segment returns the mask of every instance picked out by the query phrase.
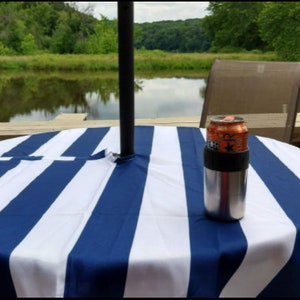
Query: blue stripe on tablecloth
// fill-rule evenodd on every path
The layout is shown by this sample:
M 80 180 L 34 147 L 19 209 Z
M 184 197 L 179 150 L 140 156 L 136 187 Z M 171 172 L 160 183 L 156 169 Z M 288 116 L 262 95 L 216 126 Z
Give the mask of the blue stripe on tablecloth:
M 11 160 L 4 161 L 0 161 L 0 177 L 4 175 L 5 173 L 11 169 L 15 168 L 20 162 L 20 160 L 18 159 L 9 159 Z
M 76 142 L 67 149 L 62 155 L 65 156 L 73 156 L 77 158 L 83 157 L 90 156 L 98 145 L 99 143 L 107 133 L 109 129 L 108 127 L 106 128 L 88 128 L 84 133 L 84 134 L 79 137 Z
M 71 163 L 67 161 L 63 161 L 55 162 L 49 167 L 27 187 L 0 212 L 0 243 L 2 253 L 8 254 L 4 257 L 0 257 L 0 290 L 1 296 L 16 297 L 9 269 L 9 258 L 10 254 L 13 250 L 22 240 L 38 221 L 68 183 L 83 165 L 86 162 L 78 160 Z M 56 185 L 53 184 L 53 178 L 56 178 Z M 52 184 L 47 184 L 47 182 L 51 182 Z
M 276 295 L 278 297 L 300 297 L 300 291 L 299 279 L 300 275 L 300 239 L 299 235 L 300 223 L 300 182 L 298 177 L 292 172 L 255 136 L 249 135 L 250 161 L 251 164 L 262 179 L 275 198 L 297 229 L 297 234 L 294 248 L 295 250 L 291 258 L 285 266 L 266 288 L 260 293 L 259 297 L 267 297 Z M 273 177 L 269 175 L 273 173 Z
M 39 134 L 33 135 L 19 144 L 13 148 L 6 152 L 1 155 L 3 157 L 15 157 L 13 158 L 12 158 L 8 161 L 0 161 L 0 177 L 4 175 L 6 172 L 15 167 L 20 163 L 20 159 L 15 158 L 17 157 L 24 158 L 30 158 L 28 156 L 49 140 L 59 132 L 48 132 L 50 133 Z
M 21 157 L 28 156 L 47 142 L 52 138 L 60 132 L 48 132 L 46 133 L 32 135 L 27 139 L 22 142 L 12 149 L 3 154 L 2 156 L 11 157 Z
M 144 189 L 152 144 L 154 127 L 145 126 L 139 127 L 138 125 L 135 129 L 135 157 L 117 164 L 86 226 L 68 258 L 65 288 L 65 297 L 122 297 L 124 292 L 127 272 L 129 255 L 134 235 L 137 222 Z M 82 261 L 86 262 L 82 266 Z
M 188 297 L 217 297 L 225 285 L 242 261 L 246 253 L 247 243 L 239 222 L 221 222 L 210 220 L 204 215 L 203 182 L 203 150 L 205 143 L 204 139 L 198 128 L 193 129 L 189 128 L 179 127 L 178 130 L 182 154 L 182 160 L 185 182 L 187 189 L 187 202 L 189 217 L 191 253 L 191 263 L 190 282 L 188 292 Z

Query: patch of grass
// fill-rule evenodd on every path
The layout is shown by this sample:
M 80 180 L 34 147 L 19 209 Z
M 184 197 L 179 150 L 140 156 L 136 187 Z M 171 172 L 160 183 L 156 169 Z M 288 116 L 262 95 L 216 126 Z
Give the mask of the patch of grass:
M 257 51 L 238 53 L 170 53 L 157 50 L 147 51 L 149 50 L 136 50 L 134 54 L 134 63 L 135 71 L 139 71 L 150 72 L 179 70 L 186 71 L 204 72 L 209 71 L 215 59 L 228 59 L 276 61 L 278 57 L 273 53 L 262 53 Z M 98 55 L 75 55 L 67 54 L 63 55 L 53 54 L 43 54 L 28 56 L 0 56 L 0 69 L 5 70 L 32 70 L 55 71 L 118 71 L 118 53 Z

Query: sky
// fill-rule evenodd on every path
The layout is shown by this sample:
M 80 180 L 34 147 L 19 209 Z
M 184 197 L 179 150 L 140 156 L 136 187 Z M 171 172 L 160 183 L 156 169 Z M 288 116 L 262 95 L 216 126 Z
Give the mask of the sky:
M 202 18 L 209 13 L 206 9 L 209 3 L 204 1 L 188 2 L 146 2 L 134 1 L 134 23 L 138 23 L 153 22 L 165 20 L 184 20 L 194 18 Z M 89 7 L 94 17 L 101 20 L 101 14 L 111 20 L 117 18 L 117 2 L 104 2 L 75 2 L 80 11 L 84 11 L 85 8 Z

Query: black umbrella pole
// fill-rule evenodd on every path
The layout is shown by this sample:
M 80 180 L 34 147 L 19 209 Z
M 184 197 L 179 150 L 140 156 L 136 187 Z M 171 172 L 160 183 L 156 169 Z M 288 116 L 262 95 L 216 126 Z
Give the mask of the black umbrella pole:
M 134 56 L 133 33 L 133 26 L 134 22 L 133 11 L 133 2 L 120 2 L 118 4 L 118 30 L 119 64 L 119 89 L 120 99 L 119 104 L 120 124 L 120 128 L 121 156 L 125 156 L 134 154 Z

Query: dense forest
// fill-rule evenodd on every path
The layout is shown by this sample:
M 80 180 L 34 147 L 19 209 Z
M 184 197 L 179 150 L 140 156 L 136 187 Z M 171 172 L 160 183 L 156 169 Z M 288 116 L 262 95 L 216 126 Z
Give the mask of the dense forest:
M 203 18 L 173 21 L 165 21 L 134 24 L 134 44 L 136 49 L 159 50 L 182 53 L 203 52 L 218 52 L 222 53 L 252 51 L 275 51 L 280 59 L 288 61 L 300 60 L 300 2 L 218 2 L 210 1 L 208 8 L 209 14 Z M 91 10 L 80 11 L 76 2 L 13 2 L 0 2 L 0 55 L 26 55 L 46 53 L 69 54 L 101 54 L 114 53 L 118 52 L 117 33 L 117 19 L 110 20 L 102 15 L 100 20 L 93 17 Z
M 170 21 L 163 21 L 148 23 L 135 24 L 134 28 L 135 32 L 135 48 L 140 49 L 154 50 L 157 49 L 167 51 L 187 53 L 194 52 L 205 52 L 209 50 L 210 46 L 210 40 L 207 36 L 203 27 L 201 19 L 186 19 L 188 20 Z

